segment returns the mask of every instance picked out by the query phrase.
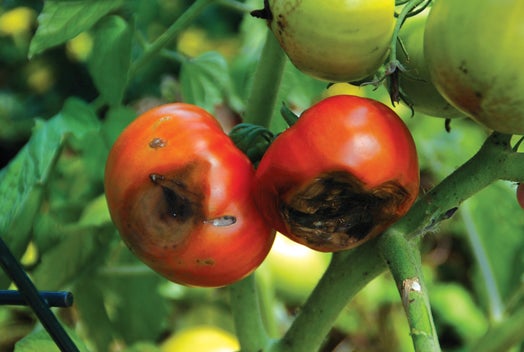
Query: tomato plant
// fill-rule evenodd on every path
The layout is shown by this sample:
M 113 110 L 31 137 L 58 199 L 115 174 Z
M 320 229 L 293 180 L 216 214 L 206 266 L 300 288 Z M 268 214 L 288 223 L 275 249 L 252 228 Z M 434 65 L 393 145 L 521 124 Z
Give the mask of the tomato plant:
M 397 43 L 397 48 L 398 58 L 405 69 L 399 71 L 399 83 L 402 93 L 405 97 L 404 102 L 412 106 L 414 110 L 430 116 L 448 118 L 452 118 L 464 116 L 464 114 L 456 109 L 445 100 L 437 90 L 432 81 L 429 73 L 426 60 L 424 56 L 424 30 L 430 8 L 426 8 L 423 12 L 412 17 L 407 18 L 403 24 L 399 33 L 399 40 Z
M 252 198 L 253 177 L 254 171 L 249 159 L 237 149 L 215 119 L 203 109 L 188 104 L 174 103 L 151 109 L 132 122 L 115 142 L 108 157 L 105 176 L 105 187 L 108 204 L 114 222 L 127 245 L 138 257 L 155 270 L 174 282 L 199 286 L 222 286 L 239 280 L 249 274 L 263 261 L 271 246 L 274 233 L 259 215 Z
M 493 0 L 469 1 L 438 0 L 432 7 L 427 22 L 424 39 L 424 50 L 432 80 L 439 91 L 450 103 L 487 128 L 509 134 L 524 134 L 524 102 L 521 97 L 524 93 L 524 81 L 521 77 L 521 64 L 524 60 L 524 23 L 520 20 L 524 14 L 524 3 L 517 0 L 507 0 L 502 2 Z M 490 14 L 484 17 L 476 14 Z
M 266 7 L 260 15 L 268 19 L 269 26 L 294 65 L 302 71 L 322 80 L 337 82 L 360 80 L 374 74 L 377 69 L 382 65 L 387 55 L 394 27 L 394 12 L 395 4 L 393 0 L 364 1 L 364 0 L 345 2 L 333 0 L 319 2 L 314 0 L 298 1 L 291 0 L 271 0 L 266 2 Z
M 0 3 L 0 262 L 0 350 L 23 352 L 52 350 L 77 351 L 160 351 L 194 326 L 218 327 L 237 336 L 233 350 L 275 352 L 362 350 L 410 350 L 430 352 L 445 350 L 492 351 L 523 350 L 524 304 L 521 279 L 524 274 L 524 219 L 521 206 L 524 163 L 521 137 L 491 131 L 467 118 L 453 120 L 453 128 L 445 132 L 439 119 L 413 118 L 406 104 L 390 107 L 397 102 L 396 77 L 419 111 L 431 94 L 420 88 L 410 93 L 406 78 L 420 78 L 413 64 L 426 61 L 431 80 L 450 106 L 481 121 L 508 121 L 515 128 L 521 121 L 522 74 L 517 66 L 522 60 L 521 1 L 422 0 L 374 1 L 223 0 L 47 1 L 8 0 Z M 300 236 L 282 246 L 279 239 L 270 249 L 274 227 Z M 43 297 L 69 297 L 74 296 L 74 308 L 48 306 L 72 303 Z M 23 297 L 32 310 L 11 306 L 9 299 Z M 431 6 L 422 45 L 420 36 L 426 6 Z M 211 337 L 190 340 L 191 351 Z M 460 88 L 456 103 L 447 85 Z M 481 102 L 477 111 L 459 102 Z M 407 57 L 397 45 L 400 34 Z M 320 251 L 295 243 L 302 240 Z M 253 159 L 254 168 L 239 150 Z
M 305 111 L 294 125 L 280 135 L 267 150 L 260 163 L 256 173 L 256 199 L 265 218 L 279 231 L 300 243 L 321 251 L 337 251 L 354 247 L 379 234 L 400 217 L 406 213 L 415 200 L 419 186 L 419 174 L 416 150 L 412 137 L 402 121 L 391 109 L 374 100 L 348 95 L 340 95 L 325 99 Z

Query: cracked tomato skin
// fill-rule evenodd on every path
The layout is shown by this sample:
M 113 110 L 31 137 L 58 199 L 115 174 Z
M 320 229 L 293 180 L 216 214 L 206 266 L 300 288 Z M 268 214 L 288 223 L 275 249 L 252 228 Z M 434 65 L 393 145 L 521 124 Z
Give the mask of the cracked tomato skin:
M 151 109 L 134 120 L 121 134 L 110 151 L 105 170 L 105 192 L 111 216 L 124 241 L 137 257 L 157 272 L 174 282 L 191 286 L 214 287 L 224 286 L 244 278 L 259 266 L 269 251 L 274 238 L 274 232 L 260 216 L 252 196 L 254 169 L 247 157 L 235 146 L 212 115 L 197 106 L 181 103 L 173 103 Z
M 352 248 L 378 235 L 407 212 L 415 200 L 419 190 L 419 172 L 416 148 L 410 132 L 396 113 L 382 103 L 367 98 L 345 95 L 339 95 L 324 99 L 303 112 L 296 123 L 276 138 L 263 157 L 256 172 L 255 196 L 260 209 L 275 229 L 296 241 L 319 251 L 331 252 Z

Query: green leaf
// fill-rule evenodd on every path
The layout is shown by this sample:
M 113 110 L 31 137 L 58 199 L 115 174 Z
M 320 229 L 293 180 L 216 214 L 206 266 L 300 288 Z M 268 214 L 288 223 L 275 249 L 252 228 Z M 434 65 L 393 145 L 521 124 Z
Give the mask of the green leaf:
M 127 83 L 131 57 L 132 32 L 125 20 L 118 16 L 115 15 L 104 18 L 95 28 L 94 44 L 92 53 L 88 62 L 88 67 L 95 84 L 105 101 L 112 106 L 116 106 L 121 103 Z
M 75 299 L 75 306 L 76 306 L 86 333 L 95 346 L 97 351 L 109 351 L 110 347 L 115 331 L 104 302 L 104 295 L 108 293 L 104 285 L 99 280 L 95 280 L 91 277 L 84 277 L 82 280 L 78 281 L 74 287 L 73 291 Z M 137 319 L 139 318 L 137 314 Z
M 43 352 L 58 352 L 60 351 L 58 347 L 52 339 L 46 330 L 38 329 L 26 336 L 16 343 L 14 351 L 17 352 L 32 352 L 36 351 Z M 89 351 L 83 342 L 73 330 L 64 327 L 66 331 L 76 345 L 80 352 L 89 352 Z
M 213 112 L 216 106 L 221 104 L 225 101 L 233 105 L 237 104 L 238 98 L 234 95 L 231 80 L 227 63 L 223 56 L 216 52 L 207 52 L 195 58 L 183 61 L 180 74 L 180 78 L 182 93 L 185 101 L 200 106 L 208 111 Z
M 515 191 L 514 186 L 507 182 L 499 181 L 469 199 L 462 205 L 460 213 L 464 223 L 465 231 L 470 243 L 476 264 L 476 270 L 473 281 L 492 318 L 500 319 L 505 309 L 505 304 L 515 291 L 519 289 L 524 272 L 524 266 L 521 265 L 524 254 L 524 218 L 521 210 L 515 200 Z
M 104 261 L 108 252 L 110 242 L 117 239 L 113 227 L 101 228 L 90 227 L 84 228 L 80 226 L 71 226 L 68 232 L 60 242 L 42 255 L 41 262 L 31 274 L 36 286 L 45 290 L 57 290 L 62 289 L 73 282 L 82 274 L 90 273 L 90 270 L 98 268 Z
M 44 7 L 38 18 L 39 25 L 29 47 L 29 58 L 44 51 L 49 48 L 59 45 L 72 38 L 84 31 L 88 30 L 104 16 L 110 12 L 118 8 L 123 4 L 123 0 L 83 0 L 67 1 L 49 0 L 44 2 Z
M 0 171 L 0 207 L 2 211 L 0 215 L 0 233 L 15 256 L 19 257 L 25 249 L 29 241 L 29 235 L 35 215 L 40 205 L 44 189 L 48 181 L 67 135 L 71 134 L 80 137 L 86 133 L 99 127 L 99 123 L 96 116 L 89 106 L 77 99 L 71 99 L 66 102 L 62 111 L 46 122 L 37 121 L 33 134 L 29 141 L 6 167 Z
M 124 129 L 137 115 L 136 111 L 130 107 L 118 106 L 110 109 L 107 114 L 103 124 L 102 131 L 103 136 L 105 141 L 108 146 L 112 146 L 118 137 Z

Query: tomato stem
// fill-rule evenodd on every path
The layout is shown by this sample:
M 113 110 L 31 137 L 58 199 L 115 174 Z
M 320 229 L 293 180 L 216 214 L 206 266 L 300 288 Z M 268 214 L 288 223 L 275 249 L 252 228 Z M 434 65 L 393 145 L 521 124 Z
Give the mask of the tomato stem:
M 268 29 L 267 31 L 266 40 L 259 62 L 254 75 L 253 82 L 246 106 L 246 110 L 244 114 L 244 122 L 262 126 L 268 128 L 275 109 L 275 105 L 286 60 L 285 54 L 272 32 Z
M 235 325 L 236 329 L 236 333 L 243 351 L 249 352 L 262 351 L 270 341 L 263 322 L 255 281 L 255 275 L 252 274 L 246 278 L 234 284 L 229 287 L 232 310 Z
M 156 56 L 156 54 L 172 41 L 177 35 L 191 23 L 194 19 L 200 15 L 205 8 L 216 0 L 196 0 L 173 24 L 152 43 L 146 46 L 146 49 L 143 53 L 132 65 L 130 69 L 130 76 L 136 73 L 139 69 Z
M 440 351 L 438 336 L 434 323 L 427 290 L 423 277 L 421 259 L 417 241 L 408 241 L 404 235 L 398 232 L 392 231 L 379 242 L 379 248 L 385 262 L 388 266 L 397 284 L 403 305 L 409 324 L 414 347 L 416 351 Z

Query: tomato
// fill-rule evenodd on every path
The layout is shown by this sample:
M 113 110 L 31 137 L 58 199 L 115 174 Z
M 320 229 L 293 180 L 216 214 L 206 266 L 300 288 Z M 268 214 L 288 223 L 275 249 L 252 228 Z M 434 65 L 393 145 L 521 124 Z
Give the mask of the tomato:
M 240 350 L 240 346 L 236 337 L 230 333 L 224 330 L 214 326 L 195 326 L 187 328 L 176 333 L 163 342 L 161 346 L 161 352 L 232 352 Z
M 277 233 L 272 249 L 264 262 L 260 268 L 267 268 L 272 281 L 278 294 L 287 302 L 294 304 L 300 304 L 304 302 L 317 284 L 327 268 L 331 258 L 331 253 L 322 253 L 292 241 L 284 235 Z
M 424 38 L 424 52 L 432 80 L 439 91 L 451 104 L 487 128 L 508 134 L 524 134 L 524 78 L 522 74 L 522 64 L 524 57 L 524 2 L 517 0 L 439 0 L 434 3 L 428 18 Z
M 361 0 L 351 1 L 329 0 L 322 1 L 312 0 L 297 1 L 293 0 L 268 0 L 265 15 L 272 31 L 294 65 L 302 71 L 316 78 L 333 82 L 354 81 L 373 75 L 386 59 L 395 24 L 394 14 L 395 6 L 395 0 L 377 0 L 371 1 Z
M 407 212 L 418 194 L 419 182 L 419 173 L 416 149 L 410 132 L 396 113 L 382 103 L 367 98 L 345 95 L 339 95 L 324 99 L 304 112 L 295 124 L 278 136 L 265 153 L 255 175 L 255 198 L 263 214 L 276 230 L 296 241 L 316 250 L 327 252 L 352 248 L 377 235 Z
M 407 18 L 400 29 L 399 37 L 403 45 L 397 44 L 397 57 L 406 70 L 399 72 L 399 82 L 401 90 L 407 97 L 409 104 L 412 104 L 415 111 L 431 116 L 447 118 L 463 117 L 465 115 L 449 104 L 441 95 L 435 87 L 431 80 L 424 54 L 424 30 L 429 12 L 429 7 L 422 12 L 412 17 Z
M 274 231 L 264 221 L 258 212 L 252 196 L 254 170 L 249 160 L 232 142 L 212 115 L 200 108 L 189 104 L 175 103 L 151 109 L 133 121 L 121 134 L 110 151 L 105 172 L 105 184 L 106 196 L 112 219 L 128 247 L 144 262 L 157 272 L 174 282 L 194 286 L 223 286 L 239 280 L 253 271 L 263 260 L 269 251 L 274 237 Z
M 523 183 L 519 183 L 517 187 L 516 194 L 517 200 L 522 209 L 524 209 L 524 185 Z

